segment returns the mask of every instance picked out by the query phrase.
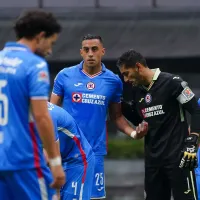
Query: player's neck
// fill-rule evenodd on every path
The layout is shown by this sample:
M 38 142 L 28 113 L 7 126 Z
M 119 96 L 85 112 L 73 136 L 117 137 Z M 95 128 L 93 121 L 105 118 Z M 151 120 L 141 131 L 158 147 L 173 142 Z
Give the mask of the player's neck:
M 83 71 L 90 75 L 93 75 L 99 73 L 102 69 L 102 68 L 101 64 L 97 65 L 98 66 L 90 67 L 92 66 L 89 67 L 84 64 L 83 65 Z
M 23 38 L 17 41 L 17 42 L 28 47 L 29 47 L 29 49 L 33 52 L 35 52 L 35 46 L 33 42 L 33 41 L 25 39 L 26 38 Z
M 145 79 L 146 85 L 152 84 L 151 83 L 153 79 L 153 75 L 154 77 L 155 72 L 148 68 L 147 67 L 146 71 Z

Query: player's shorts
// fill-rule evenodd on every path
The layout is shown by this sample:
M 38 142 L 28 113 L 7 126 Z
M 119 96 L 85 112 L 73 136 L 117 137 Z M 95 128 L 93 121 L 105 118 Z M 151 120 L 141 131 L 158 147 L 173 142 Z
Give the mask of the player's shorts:
M 95 159 L 94 161 L 94 156 L 93 154 L 87 162 L 87 165 L 78 165 L 70 167 L 66 169 L 65 170 L 66 178 L 66 182 L 62 188 L 61 187 L 60 196 L 61 200 L 89 200 L 91 196 L 92 186 L 94 169 L 94 165 Z
M 179 163 L 175 163 L 177 164 L 172 164 L 167 166 L 159 167 L 155 167 L 145 166 L 145 196 L 146 196 L 145 200 L 170 200 L 171 198 L 171 194 L 173 194 L 174 200 L 198 200 L 198 197 L 196 183 L 194 170 L 190 171 L 189 169 L 183 169 L 179 168 Z
M 105 184 L 105 180 L 104 163 L 104 156 L 99 156 L 95 155 L 95 161 L 94 176 L 92 188 L 92 194 L 91 199 L 101 199 L 106 198 Z
M 196 180 L 197 188 L 198 196 L 198 200 L 200 200 L 200 175 L 196 175 Z
M 50 188 L 50 184 L 51 184 L 53 180 L 52 177 L 50 170 L 46 167 L 42 168 L 32 169 L 25 170 L 11 171 L 0 171 L 0 199 L 3 200 L 39 200 L 43 199 L 48 200 L 53 200 L 57 198 L 55 196 L 56 192 L 54 189 Z

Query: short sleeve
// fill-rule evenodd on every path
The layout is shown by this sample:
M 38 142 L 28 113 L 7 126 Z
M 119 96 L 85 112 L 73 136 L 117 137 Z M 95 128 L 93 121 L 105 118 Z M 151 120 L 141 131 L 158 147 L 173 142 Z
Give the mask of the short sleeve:
M 32 99 L 48 99 L 50 87 L 49 74 L 48 67 L 46 62 L 41 60 L 39 61 L 34 61 L 28 64 L 32 66 L 28 66 L 28 81 L 29 97 Z
M 115 93 L 113 95 L 111 101 L 113 103 L 120 103 L 121 101 L 123 89 L 123 85 L 121 79 L 117 76 L 118 77 L 116 87 Z
M 55 78 L 54 83 L 53 89 L 53 93 L 59 96 L 63 96 L 64 94 L 63 86 L 64 78 L 63 70 L 61 70 L 57 75 Z
M 171 84 L 170 85 L 172 93 L 171 93 L 173 97 L 177 99 L 178 100 L 180 104 L 184 104 L 188 102 L 195 96 L 193 92 L 188 85 L 188 83 L 181 78 L 182 77 L 176 76 L 174 75 L 171 80 Z
M 53 104 L 49 103 L 48 104 L 48 108 L 52 121 L 54 128 L 55 141 L 58 141 L 59 140 L 58 131 L 58 126 L 57 117 L 53 111 L 52 113 L 52 109 L 54 108 Z

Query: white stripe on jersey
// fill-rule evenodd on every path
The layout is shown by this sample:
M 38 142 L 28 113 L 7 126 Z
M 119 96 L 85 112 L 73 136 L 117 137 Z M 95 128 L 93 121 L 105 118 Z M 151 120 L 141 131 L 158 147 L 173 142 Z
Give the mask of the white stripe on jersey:
M 45 182 L 44 178 L 40 178 L 38 179 L 39 185 L 41 196 L 41 200 L 48 200 L 48 194 Z
M 67 135 L 71 138 L 73 138 L 75 135 L 68 130 L 64 128 L 60 127 L 58 127 L 58 131 L 61 131 Z
M 30 98 L 30 99 L 37 100 L 48 100 L 48 97 L 46 96 L 33 96 L 31 97 Z

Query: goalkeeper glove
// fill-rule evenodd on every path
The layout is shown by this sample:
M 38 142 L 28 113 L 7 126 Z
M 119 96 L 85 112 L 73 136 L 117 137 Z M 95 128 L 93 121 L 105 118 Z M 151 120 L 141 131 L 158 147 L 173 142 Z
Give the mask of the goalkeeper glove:
M 198 140 L 198 136 L 194 134 L 190 134 L 185 140 L 185 143 L 184 148 L 183 148 L 181 157 L 182 157 L 179 167 L 182 168 L 188 168 L 192 170 L 193 169 L 197 167 L 198 166 L 197 159 L 197 148 Z

